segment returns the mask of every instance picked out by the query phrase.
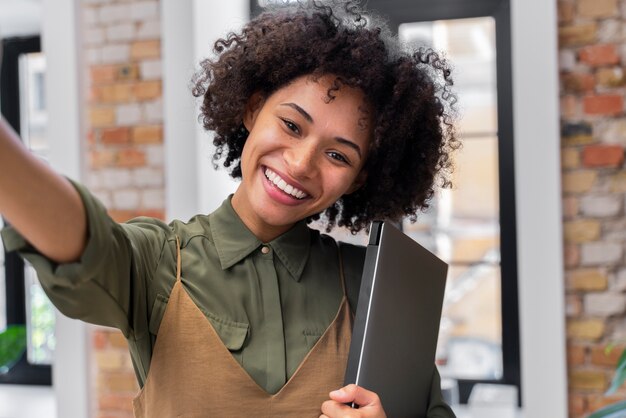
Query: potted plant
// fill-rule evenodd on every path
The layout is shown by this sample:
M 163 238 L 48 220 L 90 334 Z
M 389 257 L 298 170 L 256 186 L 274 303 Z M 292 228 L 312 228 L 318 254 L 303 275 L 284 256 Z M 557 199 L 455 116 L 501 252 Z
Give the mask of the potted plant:
M 7 373 L 21 358 L 26 348 L 26 327 L 23 325 L 9 325 L 4 331 L 0 333 L 0 374 Z

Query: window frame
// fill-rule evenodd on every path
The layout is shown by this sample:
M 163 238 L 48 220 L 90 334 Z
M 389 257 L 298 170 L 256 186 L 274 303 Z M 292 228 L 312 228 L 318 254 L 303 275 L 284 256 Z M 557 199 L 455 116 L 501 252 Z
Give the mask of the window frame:
M 2 56 L 0 72 L 0 111 L 6 120 L 19 135 L 20 132 L 20 122 L 19 57 L 23 54 L 41 52 L 41 43 L 40 36 L 25 36 L 23 37 L 13 37 L 2 39 Z M 5 265 L 6 303 L 7 325 L 26 325 L 26 304 L 25 293 L 24 262 L 16 252 L 9 252 L 5 252 Z M 20 361 L 5 374 L 0 374 L 0 384 L 19 384 L 52 386 L 52 367 L 48 365 L 37 365 L 28 363 L 26 351 Z
M 497 114 L 498 127 L 497 131 L 499 163 L 498 162 L 500 207 L 500 244 L 502 343 L 503 377 L 497 380 L 471 379 L 458 379 L 460 403 L 467 403 L 472 387 L 478 383 L 495 383 L 512 385 L 518 388 L 518 404 L 522 406 L 520 350 L 520 339 L 517 250 L 517 230 L 513 110 L 512 38 L 511 37 L 511 5 L 509 0 L 418 0 L 368 0 L 367 8 L 385 16 L 391 29 L 395 30 L 402 23 L 407 23 L 485 17 L 491 17 L 495 20 L 496 52 Z M 251 18 L 263 11 L 256 0 L 250 0 Z

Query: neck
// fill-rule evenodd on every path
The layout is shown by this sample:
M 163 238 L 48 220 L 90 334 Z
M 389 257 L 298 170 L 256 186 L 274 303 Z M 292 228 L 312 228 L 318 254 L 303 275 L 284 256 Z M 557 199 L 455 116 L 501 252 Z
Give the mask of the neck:
M 231 200 L 231 204 L 235 212 L 239 217 L 247 228 L 261 241 L 265 243 L 269 242 L 291 229 L 292 225 L 270 225 L 266 223 L 256 215 L 252 209 L 248 207 L 245 199 L 240 198 L 240 193 L 238 188 Z

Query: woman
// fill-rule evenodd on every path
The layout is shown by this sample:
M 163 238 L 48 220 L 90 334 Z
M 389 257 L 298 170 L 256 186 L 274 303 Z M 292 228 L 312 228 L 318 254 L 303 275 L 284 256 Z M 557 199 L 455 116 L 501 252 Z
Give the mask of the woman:
M 353 2 L 325 4 L 311 2 L 273 9 L 248 23 L 241 31 L 215 43 L 217 58 L 204 61 L 194 81 L 194 95 L 203 98 L 201 118 L 206 129 L 215 131 L 216 156 L 241 183 L 216 212 L 169 224 L 150 218 L 138 218 L 121 225 L 111 221 L 102 205 L 82 186 L 60 177 L 27 153 L 4 123 L 0 123 L 0 211 L 13 226 L 2 231 L 6 249 L 16 249 L 36 267 L 43 287 L 55 305 L 68 316 L 121 329 L 126 336 L 141 391 L 134 403 L 136 417 L 198 416 L 385 417 L 384 408 L 376 394 L 353 385 L 341 389 L 364 254 L 363 248 L 339 244 L 305 225 L 322 217 L 329 230 L 337 224 L 357 233 L 375 219 L 413 218 L 432 196 L 437 175 L 445 187 L 450 151 L 458 146 L 450 120 L 450 73 L 445 63 L 432 50 L 405 54 L 383 26 L 371 23 Z M 441 398 L 438 373 L 434 367 L 428 417 L 454 417 Z M 361 407 L 354 410 L 345 404 L 353 402 Z

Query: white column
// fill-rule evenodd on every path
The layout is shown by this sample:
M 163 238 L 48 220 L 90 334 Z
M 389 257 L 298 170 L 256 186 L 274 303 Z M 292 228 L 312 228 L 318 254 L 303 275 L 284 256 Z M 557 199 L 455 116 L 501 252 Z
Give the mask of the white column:
M 197 191 L 199 182 L 196 159 L 196 113 L 194 101 L 189 88 L 189 81 L 194 71 L 193 48 L 193 5 L 191 1 L 161 0 L 163 82 L 164 126 L 166 208 L 166 216 L 168 220 L 176 218 L 186 220 L 197 213 L 199 208 Z
M 79 32 L 78 10 L 79 6 L 77 0 L 43 0 L 43 14 L 42 47 L 47 60 L 46 89 L 48 120 L 48 136 L 50 140 L 50 163 L 58 172 L 80 181 L 82 169 L 81 164 L 82 149 L 81 145 L 82 129 L 81 124 L 82 116 L 81 95 L 82 77 L 80 52 L 81 48 Z M 53 382 L 57 403 L 57 416 L 65 418 L 84 418 L 89 416 L 89 384 L 88 377 L 87 336 L 85 324 L 57 313 L 55 333 L 57 340 L 53 370 Z
M 518 251 L 522 391 L 524 418 L 542 417 L 567 418 L 567 391 L 563 268 L 559 114 L 558 91 L 557 32 L 556 2 L 541 0 L 512 0 L 512 34 L 514 114 Z

